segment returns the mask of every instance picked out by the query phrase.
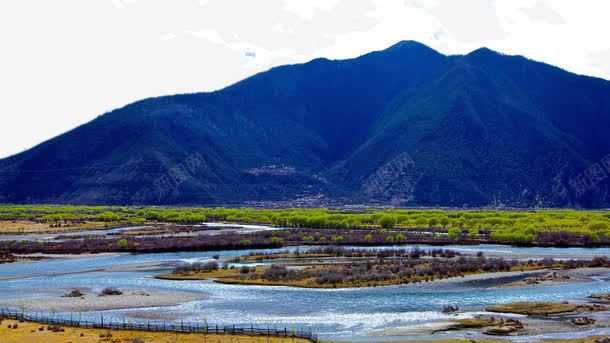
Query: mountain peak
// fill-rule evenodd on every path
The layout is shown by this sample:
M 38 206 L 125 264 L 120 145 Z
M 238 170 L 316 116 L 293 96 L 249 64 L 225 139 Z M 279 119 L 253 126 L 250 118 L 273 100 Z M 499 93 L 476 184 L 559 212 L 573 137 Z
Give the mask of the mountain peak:
M 422 43 L 412 40 L 402 40 L 383 50 L 387 52 L 400 51 L 406 51 L 421 50 L 432 51 L 438 53 L 437 51 Z
M 495 55 L 493 56 L 502 55 L 502 54 L 486 47 L 482 47 L 472 51 L 465 56 L 490 56 Z

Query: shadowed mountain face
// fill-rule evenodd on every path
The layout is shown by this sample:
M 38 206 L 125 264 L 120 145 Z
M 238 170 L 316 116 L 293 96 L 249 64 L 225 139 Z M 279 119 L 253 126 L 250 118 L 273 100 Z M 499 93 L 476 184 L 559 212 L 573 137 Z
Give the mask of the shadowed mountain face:
M 610 174 L 610 138 L 610 81 L 576 75 L 552 66 L 516 56 L 506 56 L 484 48 L 463 56 L 445 56 L 417 42 L 403 41 L 387 49 L 349 60 L 317 59 L 305 64 L 276 67 L 216 92 L 169 96 L 143 100 L 102 115 L 93 121 L 17 155 L 0 160 L 0 202 L 21 203 L 146 204 L 205 204 L 312 205 L 356 203 L 435 206 L 479 206 L 497 204 L 520 207 L 535 206 L 570 206 L 601 207 L 610 204 L 608 189 Z

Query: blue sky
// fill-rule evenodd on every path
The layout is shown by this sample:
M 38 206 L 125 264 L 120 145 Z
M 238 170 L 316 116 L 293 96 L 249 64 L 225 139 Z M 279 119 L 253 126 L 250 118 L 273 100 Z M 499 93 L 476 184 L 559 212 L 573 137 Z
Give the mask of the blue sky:
M 606 18 L 610 10 L 610 1 L 518 0 L 382 0 L 193 0 L 171 1 L 141 0 L 57 0 L 53 1 L 5 0 L 0 3 L 0 114 L 0 158 L 16 153 L 88 121 L 105 112 L 143 98 L 168 94 L 216 90 L 255 73 L 277 65 L 304 62 L 316 57 L 348 58 L 384 48 L 404 39 L 417 40 L 445 54 L 463 54 L 483 46 L 508 54 L 518 54 L 553 64 L 577 73 L 610 79 L 610 22 Z

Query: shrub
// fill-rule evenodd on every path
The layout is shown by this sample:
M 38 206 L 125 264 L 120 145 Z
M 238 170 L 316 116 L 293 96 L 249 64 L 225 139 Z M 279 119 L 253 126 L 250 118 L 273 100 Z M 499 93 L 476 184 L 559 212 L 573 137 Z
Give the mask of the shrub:
M 475 228 L 471 229 L 469 229 L 468 232 L 469 237 L 474 239 L 475 237 L 476 239 L 479 234 L 479 230 Z
M 121 295 L 124 293 L 117 288 L 115 287 L 106 287 L 97 295 L 102 296 Z
M 96 214 L 96 219 L 101 221 L 110 222 L 117 221 L 121 219 L 121 217 L 119 214 L 112 212 L 109 211 L 101 213 L 97 215 Z
M 600 240 L 600 239 L 599 235 L 595 232 L 590 231 L 585 233 L 589 240 L 593 242 L 599 242 Z
M 75 289 L 70 292 L 64 295 L 64 297 L 80 297 L 84 296 L 84 292 L 83 294 L 79 289 Z
M 461 229 L 457 228 L 453 228 L 449 230 L 448 234 L 448 238 L 451 239 L 455 239 L 460 238 L 462 233 Z
M 119 248 L 124 249 L 128 247 L 128 242 L 127 240 L 123 238 L 123 239 L 118 240 L 117 245 Z
M 275 244 L 281 244 L 283 243 L 283 239 L 279 237 L 275 236 L 269 239 L 269 242 Z
M 191 272 L 209 272 L 220 269 L 218 263 L 214 261 L 210 262 L 196 262 L 189 264 L 185 264 L 175 267 L 173 271 L 174 274 L 185 274 Z
M 598 221 L 596 221 L 589 224 L 588 227 L 589 230 L 598 231 L 604 231 L 608 229 L 609 227 L 609 226 L 608 222 Z
M 378 219 L 377 223 L 383 228 L 392 228 L 396 225 L 397 221 L 395 216 L 391 215 L 384 215 Z
M 334 236 L 332 239 L 333 242 L 340 243 L 344 241 L 344 237 L 342 236 Z

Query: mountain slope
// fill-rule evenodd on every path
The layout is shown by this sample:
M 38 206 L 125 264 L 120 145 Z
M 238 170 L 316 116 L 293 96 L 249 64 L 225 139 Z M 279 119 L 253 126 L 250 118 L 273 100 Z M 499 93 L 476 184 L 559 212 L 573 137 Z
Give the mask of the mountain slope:
M 405 41 L 383 50 L 349 60 L 333 61 L 320 58 L 304 64 L 278 67 L 253 76 L 217 92 L 180 95 L 146 99 L 105 114 L 91 122 L 22 153 L 0 161 L 0 202 L 50 202 L 99 204 L 240 204 L 258 202 L 289 204 L 291 199 L 308 198 L 315 203 L 389 203 L 401 205 L 451 206 L 501 204 L 513 206 L 606 206 L 610 200 L 605 179 L 578 197 L 570 188 L 568 183 L 610 152 L 610 140 L 604 138 L 610 126 L 610 81 L 581 76 L 517 56 L 506 56 L 483 48 L 463 56 L 445 56 L 417 42 Z

